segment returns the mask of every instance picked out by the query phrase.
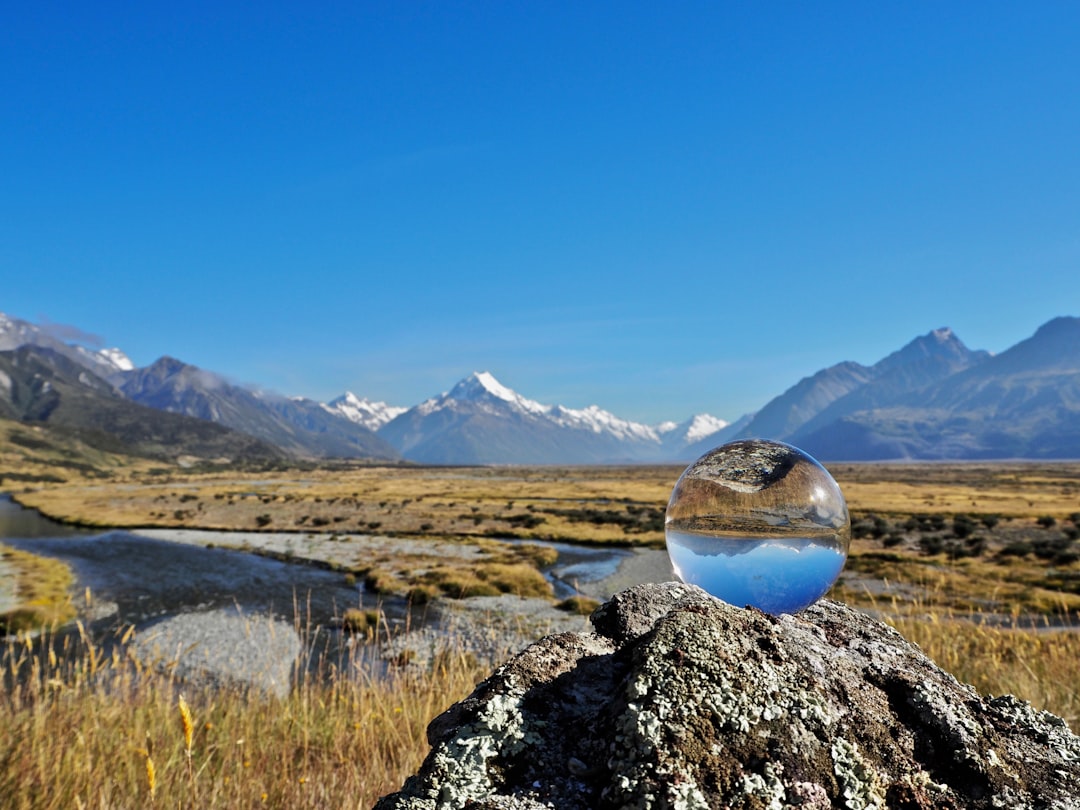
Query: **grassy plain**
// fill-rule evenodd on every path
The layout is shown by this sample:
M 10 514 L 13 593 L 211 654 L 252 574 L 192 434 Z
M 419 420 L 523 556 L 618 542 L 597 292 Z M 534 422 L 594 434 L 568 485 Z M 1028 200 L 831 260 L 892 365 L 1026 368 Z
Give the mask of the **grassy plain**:
M 663 547 L 663 508 L 681 468 L 668 466 L 588 467 L 340 467 L 256 473 L 201 472 L 136 466 L 112 468 L 106 480 L 69 471 L 64 481 L 41 480 L 15 489 L 16 500 L 60 520 L 94 526 L 189 528 L 295 534 L 299 539 L 360 534 L 475 542 L 492 537 Z M 885 597 L 907 607 L 929 600 L 945 609 L 1000 614 L 1075 615 L 1080 607 L 1080 463 L 830 464 L 852 511 L 855 538 L 848 566 L 833 595 L 864 608 Z M 512 572 L 493 568 L 478 578 L 471 559 L 437 561 L 415 556 L 353 568 L 376 590 L 417 594 L 492 592 L 491 578 L 501 578 L 505 586 L 494 589 L 538 593 L 542 588 L 525 567 L 543 560 L 516 552 L 510 557 L 491 548 L 487 564 L 519 566 Z
M 121 628 L 113 639 L 68 636 L 58 650 L 45 638 L 19 640 L 0 656 L 0 795 L 11 810 L 174 807 L 227 808 L 370 808 L 378 797 L 397 789 L 427 753 L 425 730 L 428 721 L 471 690 L 492 664 L 462 654 L 443 656 L 427 670 L 392 670 L 386 677 L 371 678 L 358 660 L 323 661 L 319 673 L 302 677 L 288 698 L 272 698 L 228 688 L 207 692 L 188 691 L 164 669 L 143 667 L 125 644 L 129 634 Z M 898 629 L 959 678 L 990 694 L 1013 693 L 1060 715 L 1080 732 L 1080 633 L 1068 631 L 1036 632 L 974 624 L 924 603 L 922 619 L 891 619 Z M 186 720 L 180 709 L 181 693 L 190 709 Z
M 27 636 L 5 648 L 0 713 L 0 792 L 13 808 L 108 807 L 369 807 L 378 796 L 397 788 L 427 752 L 424 729 L 431 717 L 469 692 L 493 663 L 460 656 L 441 659 L 427 671 L 405 670 L 374 680 L 352 662 L 325 662 L 323 677 L 304 678 L 285 700 L 227 690 L 186 695 L 193 714 L 189 749 L 178 704 L 181 686 L 165 671 L 143 669 L 122 643 L 67 636 L 65 650 Z M 992 694 L 1013 693 L 1062 716 L 1080 732 L 1080 633 L 1073 629 L 1080 595 L 1076 532 L 1080 501 L 1080 464 L 832 465 L 852 510 L 856 537 L 844 579 L 831 594 L 878 613 L 960 679 Z M 0 477 L 19 501 L 60 519 L 89 525 L 177 527 L 296 533 L 299 538 L 360 532 L 484 546 L 495 535 L 653 546 L 663 544 L 661 518 L 678 467 L 579 468 L 347 468 L 235 474 L 158 468 L 117 458 L 105 471 L 41 464 L 16 470 L 0 465 Z M 539 559 L 499 559 L 494 545 L 486 560 L 495 575 Z M 388 560 L 381 563 L 392 588 L 407 587 Z M 442 571 L 448 581 L 461 572 Z

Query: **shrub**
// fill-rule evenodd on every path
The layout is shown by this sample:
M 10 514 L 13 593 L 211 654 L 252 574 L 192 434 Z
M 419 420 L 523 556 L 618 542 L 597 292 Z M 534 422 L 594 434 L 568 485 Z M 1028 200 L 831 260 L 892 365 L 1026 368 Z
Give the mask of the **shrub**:
M 997 556 L 1002 557 L 1016 556 L 1017 557 L 1025 556 L 1033 552 L 1033 548 L 1030 543 L 1023 541 L 1016 541 L 1008 544 L 998 551 Z
M 976 524 L 968 515 L 957 515 L 953 521 L 952 529 L 955 536 L 962 539 L 969 536 L 973 531 Z
M 487 563 L 478 568 L 477 577 L 495 586 L 499 592 L 523 596 L 551 596 L 551 586 L 541 573 L 533 567 L 525 563 Z
M 937 535 L 923 535 L 918 542 L 919 546 L 923 553 L 929 555 L 934 555 L 940 553 L 944 548 L 944 542 L 942 537 Z
M 581 595 L 574 595 L 563 600 L 556 605 L 557 609 L 581 615 L 589 615 L 601 605 L 597 600 Z
M 342 617 L 342 629 L 347 632 L 356 633 L 367 633 L 377 628 L 380 618 L 379 612 L 375 610 L 364 610 L 357 608 L 349 608 L 344 613 Z
M 409 589 L 406 595 L 409 601 L 415 605 L 421 605 L 426 604 L 432 600 L 439 592 L 437 588 L 433 586 L 422 584 L 413 587 Z
M 396 590 L 397 580 L 391 573 L 379 568 L 374 568 L 366 573 L 364 580 L 364 585 L 366 590 L 377 594 L 387 594 L 392 593 Z

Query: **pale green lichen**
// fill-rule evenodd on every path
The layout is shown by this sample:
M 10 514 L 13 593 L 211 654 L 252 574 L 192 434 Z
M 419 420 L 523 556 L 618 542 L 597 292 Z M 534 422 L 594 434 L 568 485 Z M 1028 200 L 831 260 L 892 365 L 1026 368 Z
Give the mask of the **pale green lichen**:
M 489 699 L 475 721 L 463 727 L 457 736 L 443 745 L 435 752 L 435 768 L 445 776 L 440 781 L 442 786 L 438 796 L 434 797 L 436 810 L 449 810 L 465 806 L 466 802 L 491 795 L 495 789 L 488 768 L 488 762 L 499 756 L 511 756 L 523 750 L 527 743 L 525 720 L 520 709 L 520 698 L 511 694 L 496 694 Z
M 674 810 L 710 810 L 711 805 L 696 784 L 688 779 L 683 780 L 671 785 L 668 791 L 669 806 Z
M 722 626 L 701 622 L 694 616 L 680 617 L 679 664 L 673 666 L 669 657 L 658 655 L 641 659 L 636 676 L 627 682 L 625 694 L 628 701 L 615 736 L 609 768 L 620 775 L 612 785 L 615 796 L 638 799 L 633 806 L 652 807 L 662 784 L 667 784 L 667 806 L 694 807 L 697 799 L 709 806 L 702 790 L 684 777 L 672 779 L 667 764 L 679 740 L 669 738 L 666 729 L 685 728 L 691 709 L 698 717 L 703 710 L 710 714 L 716 730 L 727 733 L 750 734 L 758 725 L 796 716 L 805 722 L 797 725 L 808 739 L 813 735 L 805 726 L 806 720 L 826 731 L 833 725 L 833 714 L 822 697 L 809 690 L 789 688 L 799 681 L 798 665 L 790 660 L 768 661 L 746 658 L 744 653 L 721 660 L 707 653 L 733 643 Z M 744 794 L 766 807 L 782 808 L 786 798 L 778 770 L 768 767 L 764 774 L 748 773 L 744 778 Z M 722 756 L 722 751 L 714 745 L 714 756 Z
M 884 803 L 883 792 L 876 773 L 862 758 L 855 743 L 838 736 L 834 741 L 831 748 L 834 772 L 840 784 L 845 807 L 849 810 L 880 810 Z
M 742 786 L 743 797 L 754 797 L 758 799 L 766 810 L 784 810 L 787 795 L 782 778 L 783 766 L 778 763 L 766 763 L 763 774 L 752 773 L 743 775 Z

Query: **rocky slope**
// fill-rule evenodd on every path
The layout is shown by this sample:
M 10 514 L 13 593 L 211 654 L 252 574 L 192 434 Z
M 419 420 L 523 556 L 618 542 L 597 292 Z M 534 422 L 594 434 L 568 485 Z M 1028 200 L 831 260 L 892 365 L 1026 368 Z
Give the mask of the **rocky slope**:
M 11 351 L 0 351 L 0 417 L 47 429 L 50 433 L 46 444 L 60 446 L 75 441 L 99 450 L 163 459 L 175 459 L 186 456 L 207 460 L 251 461 L 264 462 L 283 458 L 283 454 L 275 446 L 217 424 L 179 414 L 160 412 L 125 399 L 106 381 L 53 349 L 31 344 Z
M 230 383 L 221 376 L 169 357 L 163 357 L 150 366 L 113 375 L 110 379 L 126 397 L 142 405 L 163 411 L 182 414 L 222 425 L 270 443 L 295 456 L 314 458 L 323 457 L 368 458 L 390 460 L 399 458 L 397 451 L 367 428 L 326 411 L 321 404 L 308 400 L 261 393 Z
M 430 810 L 469 807 L 478 810 L 583 810 L 595 808 L 1080 808 L 1080 741 L 1062 720 L 1012 697 L 984 698 L 943 671 L 889 627 L 837 603 L 822 601 L 796 616 L 775 617 L 727 605 L 688 585 L 641 585 L 617 595 L 592 616 L 595 633 L 567 633 L 544 638 L 500 668 L 467 698 L 430 723 L 431 754 L 400 792 L 383 798 L 375 810 Z

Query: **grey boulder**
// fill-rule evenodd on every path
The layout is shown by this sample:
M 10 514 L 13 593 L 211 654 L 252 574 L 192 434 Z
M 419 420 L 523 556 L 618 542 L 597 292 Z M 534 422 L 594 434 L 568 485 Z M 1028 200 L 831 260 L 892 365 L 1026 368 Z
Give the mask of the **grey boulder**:
M 376 810 L 670 808 L 1080 808 L 1080 740 L 1061 719 L 1010 696 L 987 698 L 955 680 L 887 625 L 832 601 L 822 601 L 797 615 L 773 617 L 754 610 L 733 608 L 692 586 L 668 583 L 641 585 L 616 595 L 592 616 L 595 633 L 566 633 L 541 639 L 497 670 L 468 697 L 434 720 L 427 733 L 433 750 L 400 792 L 381 798 Z

